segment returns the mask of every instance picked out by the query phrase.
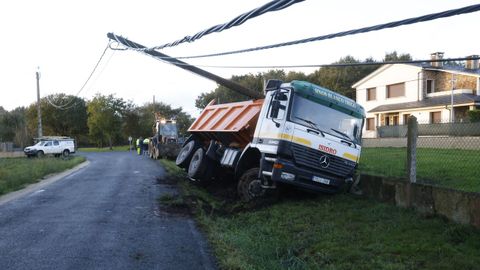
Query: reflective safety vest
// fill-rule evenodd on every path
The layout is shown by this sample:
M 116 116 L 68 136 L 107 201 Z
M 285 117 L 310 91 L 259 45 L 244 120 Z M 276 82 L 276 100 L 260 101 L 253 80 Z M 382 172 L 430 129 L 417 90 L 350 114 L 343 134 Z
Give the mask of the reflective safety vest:
M 140 147 L 140 139 L 138 139 L 137 138 L 136 143 L 137 148 Z

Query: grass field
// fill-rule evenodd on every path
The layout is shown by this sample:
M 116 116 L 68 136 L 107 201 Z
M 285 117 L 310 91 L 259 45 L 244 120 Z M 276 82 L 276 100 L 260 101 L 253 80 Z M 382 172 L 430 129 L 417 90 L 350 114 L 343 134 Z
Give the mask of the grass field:
M 129 150 L 129 146 L 128 145 L 124 145 L 122 146 L 115 146 L 111 149 L 108 147 L 101 148 L 93 147 L 78 148 L 78 151 L 85 152 L 102 152 L 121 151 L 127 151 Z M 132 151 L 134 151 L 133 149 Z
M 184 178 L 184 172 L 180 170 L 170 161 L 160 161 L 170 174 L 176 177 L 183 198 L 168 196 L 159 199 L 160 203 L 189 204 L 202 228 L 206 232 L 221 269 L 476 269 L 480 263 L 480 231 L 470 227 L 454 224 L 435 217 L 424 217 L 412 211 L 346 195 L 320 196 L 292 192 L 282 197 L 281 201 L 265 207 L 258 208 L 238 207 L 238 202 L 221 196 L 214 196 L 212 192 L 188 183 Z
M 23 188 L 24 187 L 29 184 L 37 182 L 41 180 L 41 178 L 49 174 L 60 172 L 73 167 L 78 164 L 82 163 L 85 159 L 84 157 L 76 156 L 74 157 L 70 157 L 66 159 L 50 157 L 40 158 L 28 158 L 24 157 L 20 158 L 0 158 L 0 195 Z
M 417 177 L 418 181 L 452 188 L 467 191 L 480 192 L 480 178 L 477 170 L 480 163 L 480 151 L 470 150 L 446 149 L 433 149 L 419 148 L 417 151 Z M 388 176 L 404 178 L 406 175 L 406 148 L 363 148 L 360 160 L 359 171 L 365 173 L 373 175 Z

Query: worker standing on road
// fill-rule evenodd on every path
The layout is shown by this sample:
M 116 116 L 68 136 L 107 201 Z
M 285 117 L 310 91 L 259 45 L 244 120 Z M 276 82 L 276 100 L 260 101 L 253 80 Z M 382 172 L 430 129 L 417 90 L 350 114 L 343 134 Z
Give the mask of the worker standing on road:
M 140 155 L 140 138 L 137 138 L 136 143 L 135 145 L 137 150 L 137 154 Z
M 143 141 L 143 145 L 144 155 L 148 155 L 148 153 L 149 139 L 147 138 L 146 137 Z
M 143 145 L 143 138 L 141 137 L 137 139 L 137 151 L 138 155 L 142 155 Z

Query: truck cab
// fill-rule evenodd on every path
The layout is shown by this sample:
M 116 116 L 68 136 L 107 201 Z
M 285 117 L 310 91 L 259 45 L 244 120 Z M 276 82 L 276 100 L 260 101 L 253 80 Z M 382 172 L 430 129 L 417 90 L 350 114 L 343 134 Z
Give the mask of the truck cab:
M 266 98 L 257 124 L 252 142 L 249 147 L 258 149 L 261 154 L 259 177 L 262 187 L 267 188 L 273 186 L 278 182 L 290 184 L 310 190 L 324 192 L 336 192 L 342 188 L 345 183 L 352 182 L 355 169 L 359 160 L 361 149 L 361 132 L 364 122 L 365 113 L 363 108 L 352 100 L 327 89 L 307 82 L 299 81 L 293 81 L 289 83 L 283 83 L 279 81 L 270 81 L 265 90 Z

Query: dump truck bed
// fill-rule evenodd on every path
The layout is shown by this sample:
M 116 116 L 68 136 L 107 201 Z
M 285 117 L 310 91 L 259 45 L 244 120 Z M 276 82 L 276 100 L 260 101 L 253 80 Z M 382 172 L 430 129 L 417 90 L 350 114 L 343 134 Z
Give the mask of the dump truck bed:
M 262 98 L 258 100 L 221 104 L 216 105 L 212 102 L 209 103 L 190 127 L 188 131 L 193 134 L 195 134 L 204 140 L 214 140 L 222 142 L 225 145 L 229 145 L 233 144 L 237 146 L 242 147 L 246 145 L 252 141 L 253 136 L 258 118 L 260 112 L 264 101 Z

